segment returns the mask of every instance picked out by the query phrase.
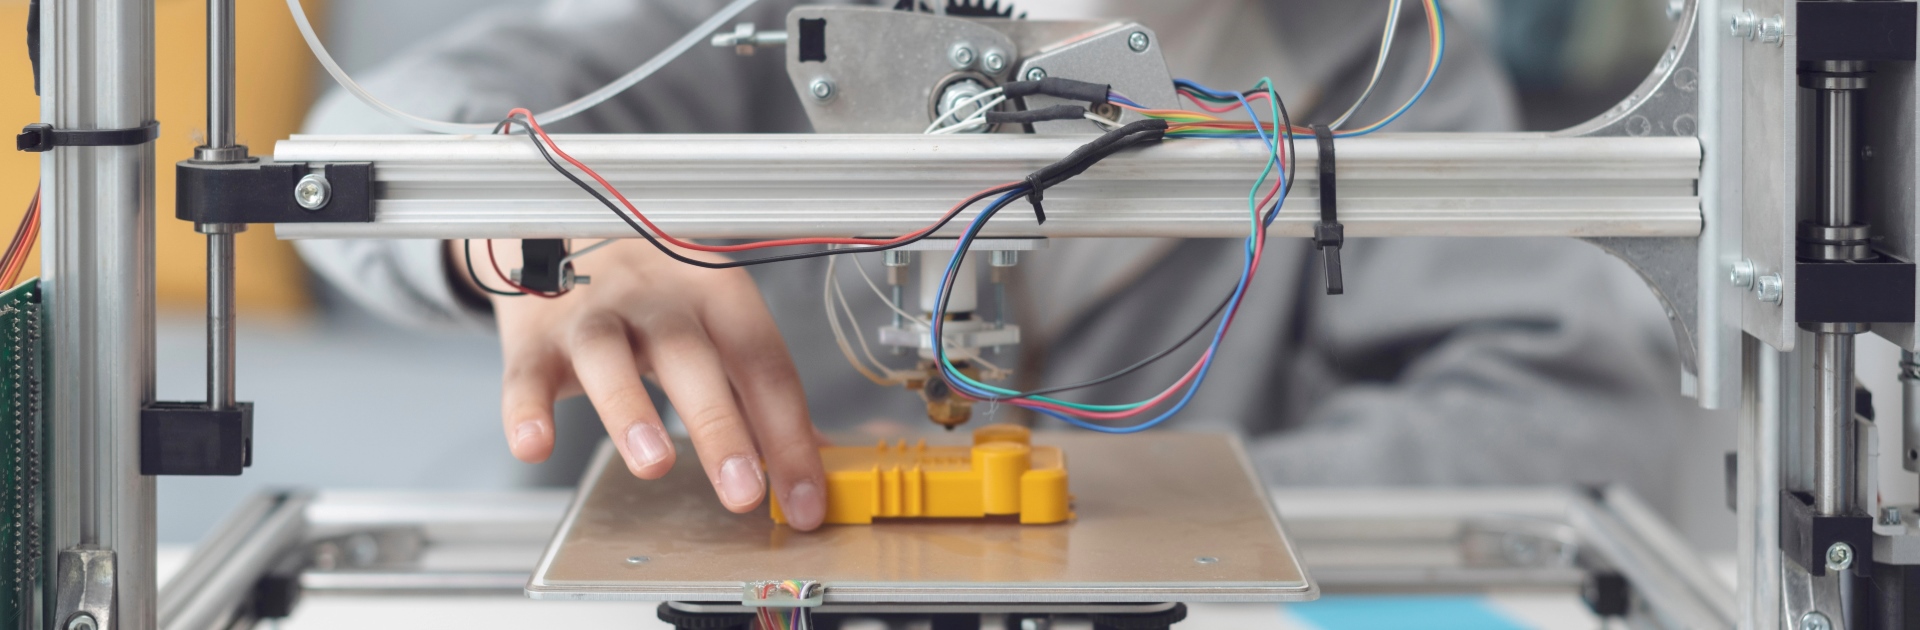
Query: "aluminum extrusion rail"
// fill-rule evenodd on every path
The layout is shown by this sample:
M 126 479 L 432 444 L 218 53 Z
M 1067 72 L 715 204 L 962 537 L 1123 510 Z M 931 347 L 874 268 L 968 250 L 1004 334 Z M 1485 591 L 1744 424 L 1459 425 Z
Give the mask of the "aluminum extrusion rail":
M 749 238 L 896 234 L 918 229 L 972 191 L 1019 179 L 1085 142 L 1081 136 L 743 135 L 556 135 L 559 145 L 613 181 L 650 218 L 677 237 Z M 1703 226 L 1697 189 L 1702 153 L 1695 138 L 1569 138 L 1532 134 L 1381 134 L 1339 142 L 1340 212 L 1349 236 L 1696 237 Z M 279 224 L 280 238 L 574 238 L 635 236 L 630 227 L 550 169 L 523 136 L 296 136 L 278 143 L 274 157 L 281 162 L 374 162 L 376 175 L 375 220 L 371 223 Z M 988 236 L 1103 237 L 1234 237 L 1247 230 L 1248 185 L 1261 169 L 1265 146 L 1257 141 L 1187 140 L 1116 155 L 1046 194 L 1048 222 L 1037 226 L 1030 210 L 1005 212 L 984 230 Z M 1314 151 L 1303 142 L 1298 182 L 1271 235 L 1309 236 L 1317 214 Z M 943 234 L 955 235 L 965 224 L 956 220 Z

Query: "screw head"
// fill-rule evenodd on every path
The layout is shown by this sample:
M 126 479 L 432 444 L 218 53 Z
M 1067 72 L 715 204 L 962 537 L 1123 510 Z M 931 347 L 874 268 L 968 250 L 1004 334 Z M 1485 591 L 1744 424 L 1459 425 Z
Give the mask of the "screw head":
M 982 66 L 988 73 L 997 74 L 1005 70 L 1007 66 L 1007 56 L 1001 51 L 993 49 L 989 49 L 982 57 Z
M 1043 68 L 1035 66 L 1028 69 L 1025 73 L 1024 80 L 1033 81 L 1038 81 L 1047 77 L 1047 73 Z
M 949 53 L 949 59 L 953 66 L 958 69 L 963 69 L 972 65 L 976 58 L 976 51 L 972 46 L 966 43 L 962 42 L 953 45 Z
M 96 619 L 90 614 L 82 612 L 71 617 L 66 625 L 66 630 L 98 630 L 98 624 Z
M 1903 520 L 1902 512 L 1899 507 L 1889 506 L 1883 508 L 1881 518 L 1882 525 L 1897 526 L 1902 524 Z
M 319 173 L 309 173 L 298 181 L 294 190 L 294 196 L 298 205 L 309 211 L 316 211 L 329 204 L 331 192 L 330 185 L 325 176 Z
M 1782 279 L 1779 274 L 1768 274 L 1756 278 L 1754 288 L 1760 301 L 1767 303 L 1778 303 L 1782 301 Z
M 1777 15 L 1759 21 L 1756 30 L 1756 35 L 1758 40 L 1765 43 L 1779 43 L 1783 40 L 1784 28 L 1784 21 L 1781 16 Z
M 1218 557 L 1204 556 L 1194 558 L 1196 563 L 1206 565 L 1215 564 L 1219 562 Z
M 826 101 L 831 99 L 835 93 L 835 87 L 832 81 L 824 77 L 814 79 L 809 85 L 809 93 L 818 101 Z
M 1824 614 L 1818 611 L 1811 611 L 1802 616 L 1800 623 L 1800 630 L 1832 630 L 1831 620 Z
M 1852 566 L 1854 559 L 1854 550 L 1846 542 L 1836 542 L 1829 547 L 1825 554 L 1826 568 L 1830 571 L 1844 571 Z
M 1744 259 L 1736 262 L 1732 265 L 1729 278 L 1732 284 L 1743 289 L 1750 289 L 1754 286 L 1755 267 L 1751 259 Z
M 625 559 L 625 563 L 629 565 L 639 565 L 644 564 L 650 561 L 650 558 L 646 556 L 637 556 L 631 556 Z
M 1145 52 L 1148 48 L 1150 44 L 1150 37 L 1143 31 L 1135 31 L 1130 34 L 1127 41 L 1130 49 L 1135 52 Z
M 896 250 L 888 250 L 883 253 L 883 264 L 887 267 L 904 267 L 910 265 L 913 259 L 913 252 L 909 251 L 894 249 Z

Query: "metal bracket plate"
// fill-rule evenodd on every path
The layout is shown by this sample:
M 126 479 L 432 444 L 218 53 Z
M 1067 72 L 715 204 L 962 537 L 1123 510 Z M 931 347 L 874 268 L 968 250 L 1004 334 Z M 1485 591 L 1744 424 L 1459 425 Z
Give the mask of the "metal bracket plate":
M 113 614 L 116 607 L 116 569 L 115 554 L 112 550 L 84 547 L 76 547 L 60 551 L 57 558 L 56 603 L 52 619 L 54 628 L 75 630 L 110 629 L 115 627 Z

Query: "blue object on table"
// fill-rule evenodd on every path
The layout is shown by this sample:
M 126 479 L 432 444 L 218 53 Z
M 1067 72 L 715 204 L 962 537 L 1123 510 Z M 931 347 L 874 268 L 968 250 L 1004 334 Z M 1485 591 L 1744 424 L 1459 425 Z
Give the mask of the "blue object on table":
M 1492 607 L 1484 598 L 1473 596 L 1324 596 L 1316 601 L 1284 605 L 1284 612 L 1321 630 L 1522 630 L 1526 627 Z

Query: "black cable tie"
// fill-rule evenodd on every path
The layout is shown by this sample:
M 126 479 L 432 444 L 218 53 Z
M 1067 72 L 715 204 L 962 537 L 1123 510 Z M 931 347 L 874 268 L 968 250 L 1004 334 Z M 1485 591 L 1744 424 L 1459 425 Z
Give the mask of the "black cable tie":
M 17 150 L 27 152 L 44 152 L 56 147 L 65 146 L 75 147 L 80 146 L 96 147 L 107 146 L 135 146 L 154 141 L 159 135 L 159 123 L 155 121 L 140 127 L 127 129 L 73 130 L 60 130 L 47 123 L 35 123 L 27 125 L 16 139 Z
M 1318 159 L 1320 220 L 1315 226 L 1313 241 L 1317 249 L 1324 252 L 1327 278 L 1326 285 L 1328 295 L 1341 295 L 1344 291 L 1340 253 L 1344 240 L 1344 226 L 1338 221 L 1336 185 L 1336 165 L 1333 132 L 1327 126 L 1316 124 L 1310 127 L 1316 137 L 1319 155 Z
M 1031 190 L 1027 197 L 1036 217 L 1037 224 L 1045 224 L 1046 218 L 1042 202 L 1043 192 L 1045 187 L 1039 179 L 1042 174 L 1037 171 L 1027 176 L 1026 181 Z

